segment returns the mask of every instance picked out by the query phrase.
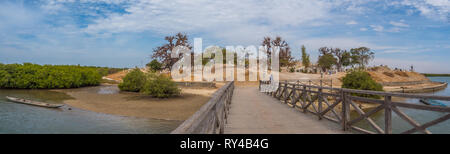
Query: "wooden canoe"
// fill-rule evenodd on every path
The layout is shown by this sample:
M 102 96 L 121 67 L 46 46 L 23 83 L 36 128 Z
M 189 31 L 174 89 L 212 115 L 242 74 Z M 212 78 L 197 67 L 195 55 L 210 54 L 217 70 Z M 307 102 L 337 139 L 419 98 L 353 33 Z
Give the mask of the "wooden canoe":
M 437 106 L 441 106 L 446 107 L 446 105 L 438 101 L 430 99 L 420 99 L 420 102 L 424 103 L 422 104 Z
M 47 103 L 39 102 L 23 99 L 12 97 L 6 96 L 7 99 L 13 102 L 24 104 L 37 106 L 51 108 L 58 108 L 63 106 L 65 104 L 51 104 Z

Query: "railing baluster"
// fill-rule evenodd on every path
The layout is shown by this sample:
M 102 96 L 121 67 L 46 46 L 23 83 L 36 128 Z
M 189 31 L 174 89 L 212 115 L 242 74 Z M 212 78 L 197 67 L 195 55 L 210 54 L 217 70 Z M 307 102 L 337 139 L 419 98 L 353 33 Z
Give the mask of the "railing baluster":
M 352 101 L 347 97 L 347 93 L 343 91 L 341 91 L 341 96 L 343 100 L 342 101 L 342 126 L 344 131 L 345 131 L 349 130 L 349 126 L 347 126 L 347 124 L 350 120 L 350 106 L 349 101 Z
M 392 96 L 385 96 L 385 100 L 384 104 L 385 108 L 385 134 L 392 134 L 392 111 L 391 106 L 392 108 L 391 100 L 392 102 Z
M 323 99 L 322 90 L 322 79 L 320 82 L 320 88 L 318 90 L 319 94 L 318 92 L 318 114 L 319 120 L 322 120 L 322 113 L 321 115 L 322 109 L 322 97 Z

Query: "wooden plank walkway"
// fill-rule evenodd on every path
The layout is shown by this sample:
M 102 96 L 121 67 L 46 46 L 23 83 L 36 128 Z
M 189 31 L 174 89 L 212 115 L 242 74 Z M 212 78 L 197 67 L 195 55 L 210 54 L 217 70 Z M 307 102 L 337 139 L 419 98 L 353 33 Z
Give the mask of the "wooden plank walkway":
M 333 123 L 327 120 L 323 120 L 319 121 L 317 117 L 303 113 L 284 104 L 281 104 L 280 101 L 267 95 L 258 91 L 258 87 L 236 87 L 233 95 L 227 124 L 225 126 L 225 134 L 336 134 L 349 133 L 343 131 L 338 124 Z

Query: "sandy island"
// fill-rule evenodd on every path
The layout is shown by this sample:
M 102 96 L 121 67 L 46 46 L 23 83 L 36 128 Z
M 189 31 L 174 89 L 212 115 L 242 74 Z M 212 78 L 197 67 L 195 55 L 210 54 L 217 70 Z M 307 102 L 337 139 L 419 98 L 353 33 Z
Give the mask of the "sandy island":
M 120 92 L 116 85 L 101 85 L 103 86 L 81 88 L 77 89 L 57 90 L 56 91 L 64 92 L 74 98 L 74 99 L 64 101 L 64 103 L 77 108 L 102 113 L 143 118 L 150 118 L 170 120 L 184 120 L 188 118 L 192 115 L 203 105 L 209 100 L 211 95 L 218 89 L 216 88 L 182 88 L 182 95 L 177 97 L 166 99 L 159 99 L 137 93 L 124 92 Z

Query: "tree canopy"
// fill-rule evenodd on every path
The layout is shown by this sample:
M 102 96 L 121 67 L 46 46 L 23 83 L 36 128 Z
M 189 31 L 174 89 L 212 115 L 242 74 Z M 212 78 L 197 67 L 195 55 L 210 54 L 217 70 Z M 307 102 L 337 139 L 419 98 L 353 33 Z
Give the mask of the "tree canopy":
M 268 57 L 269 60 L 270 58 L 272 53 L 273 47 L 279 47 L 280 49 L 279 54 L 279 58 L 280 66 L 282 67 L 287 66 L 291 66 L 292 64 L 293 58 L 291 54 L 291 48 L 290 48 L 288 43 L 283 39 L 280 37 L 278 36 L 274 39 L 273 39 L 269 37 L 265 37 L 261 45 L 265 47 L 267 51 Z
M 167 43 L 154 49 L 153 52 L 152 58 L 156 58 L 161 61 L 163 65 L 162 68 L 164 69 L 168 68 L 170 69 L 178 60 L 182 58 L 182 54 L 180 53 L 178 58 L 172 58 L 171 55 L 174 48 L 178 46 L 182 46 L 186 47 L 190 49 L 193 48 L 189 45 L 188 40 L 188 36 L 185 34 L 179 33 L 174 36 L 166 36 L 165 39 Z
M 334 48 L 322 47 L 320 48 L 319 49 L 319 58 L 318 62 L 322 69 L 329 69 L 333 66 L 337 66 L 336 67 L 338 71 L 343 71 L 344 68 L 350 66 L 355 67 L 355 65 L 357 65 L 361 68 L 365 68 L 368 64 L 370 61 L 374 59 L 374 53 L 370 51 L 370 49 L 366 47 L 353 48 L 349 51 L 338 48 Z M 321 59 L 322 55 L 327 55 L 327 56 Z M 333 65 L 330 68 L 329 65 Z M 329 62 L 326 61 L 328 58 Z M 334 57 L 334 59 L 332 58 L 330 57 Z
M 40 65 L 28 63 L 22 64 L 0 64 L 0 88 L 29 89 L 53 89 L 74 88 L 99 85 L 102 77 L 97 67 L 89 67 L 70 65 Z
M 159 61 L 155 59 L 153 60 L 149 63 L 145 65 L 153 71 L 158 71 L 162 70 L 162 64 L 159 62 L 157 62 Z
M 321 71 L 325 71 L 332 68 L 332 66 L 336 64 L 337 60 L 336 59 L 332 54 L 328 53 L 324 55 L 322 55 L 320 56 L 318 62 L 319 67 L 323 70 Z
M 370 61 L 374 59 L 374 52 L 372 52 L 370 48 L 364 47 L 360 47 L 358 48 L 354 48 L 350 50 L 351 54 L 352 63 L 358 65 L 362 68 L 366 68 L 366 67 Z

